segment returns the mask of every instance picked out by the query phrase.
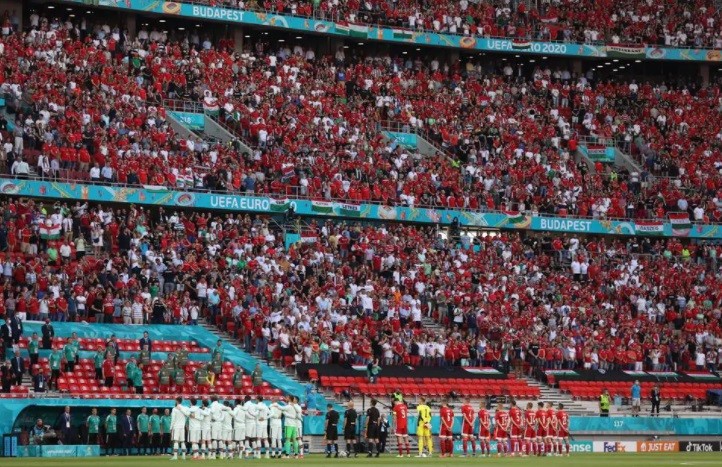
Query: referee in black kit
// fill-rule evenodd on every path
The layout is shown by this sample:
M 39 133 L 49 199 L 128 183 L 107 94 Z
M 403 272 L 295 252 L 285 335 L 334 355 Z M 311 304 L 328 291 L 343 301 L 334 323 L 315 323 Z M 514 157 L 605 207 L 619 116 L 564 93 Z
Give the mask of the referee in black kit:
M 354 457 L 358 457 L 356 444 L 357 438 L 357 421 L 358 415 L 354 407 L 353 401 L 348 401 L 347 408 L 344 414 L 344 437 L 346 444 L 346 448 L 347 456 L 350 457 L 353 451 Z
M 374 398 L 371 401 L 371 406 L 366 413 L 366 438 L 368 445 L 368 452 L 367 457 L 372 457 L 374 449 L 374 445 L 376 445 L 376 457 L 379 457 L 380 453 L 378 449 L 380 412 L 376 406 L 377 402 Z
M 335 454 L 334 457 L 339 458 L 338 441 L 338 429 L 339 413 L 333 408 L 333 404 L 327 404 L 327 410 L 325 424 L 326 454 L 326 458 L 330 458 L 332 453 L 332 447 Z

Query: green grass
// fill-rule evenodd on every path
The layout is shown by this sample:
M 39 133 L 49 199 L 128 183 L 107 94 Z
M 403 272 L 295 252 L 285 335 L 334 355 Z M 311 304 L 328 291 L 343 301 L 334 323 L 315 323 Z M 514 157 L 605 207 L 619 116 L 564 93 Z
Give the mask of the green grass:
M 553 466 L 607 467 L 610 463 L 614 463 L 614 467 L 624 467 L 705 466 L 722 465 L 722 453 L 665 453 L 661 454 L 617 453 L 605 454 L 577 454 L 570 457 L 524 458 L 427 458 L 423 459 L 413 458 L 398 459 L 393 455 L 370 459 L 360 457 L 356 459 L 327 459 L 322 455 L 311 455 L 302 460 L 243 460 L 187 461 L 169 462 L 168 457 L 158 457 L 148 458 L 144 457 L 76 458 L 3 458 L 0 462 L 1 466 L 44 467 L 103 467 L 116 466 L 149 467 L 170 466 L 179 464 L 206 465 L 260 464 L 265 465 L 277 464 L 281 465 L 296 464 L 312 467 L 327 467 L 331 465 L 367 466 L 376 465 L 391 466 L 412 465 L 467 465 L 487 464 L 496 466 L 529 465 L 536 467 Z

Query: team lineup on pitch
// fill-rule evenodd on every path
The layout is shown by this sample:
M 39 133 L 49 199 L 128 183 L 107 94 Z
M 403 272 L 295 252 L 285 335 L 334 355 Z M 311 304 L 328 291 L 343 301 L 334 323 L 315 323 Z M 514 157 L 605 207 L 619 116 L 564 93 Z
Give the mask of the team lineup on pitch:
M 184 459 L 189 451 L 193 459 L 206 459 L 261 458 L 263 453 L 266 458 L 286 456 L 303 457 L 303 447 L 301 443 L 302 411 L 297 399 L 291 395 L 289 403 L 281 405 L 276 400 L 267 406 L 260 395 L 256 400 L 247 395 L 243 400 L 237 398 L 232 409 L 228 400 L 221 404 L 216 395 L 210 400 L 199 401 L 192 397 L 190 407 L 184 406 L 182 397 L 176 398 L 176 405 L 171 412 L 171 431 L 172 455 L 171 460 Z M 281 431 L 285 417 L 285 434 Z
M 230 401 L 221 402 L 216 395 L 209 400 L 190 399 L 190 406 L 184 405 L 182 397 L 178 397 L 172 410 L 170 424 L 171 460 L 185 459 L 188 454 L 192 459 L 277 458 L 303 458 L 304 452 L 301 429 L 303 425 L 303 410 L 296 398 L 291 397 L 288 403 L 276 399 L 267 405 L 262 397 L 237 399 L 232 407 Z M 480 456 L 491 456 L 494 440 L 497 456 L 570 456 L 569 418 L 561 403 L 555 411 L 551 403 L 539 402 L 536 411 L 532 402 L 528 403 L 524 411 L 512 400 L 507 411 L 500 403 L 492 414 L 483 400 L 477 413 L 467 398 L 461 408 L 462 420 L 461 437 L 463 444 L 463 456 L 477 456 L 477 440 Z M 358 436 L 358 413 L 350 400 L 347 404 L 342 429 L 346 451 L 339 450 L 339 414 L 330 403 L 325 418 L 325 431 L 326 457 L 357 457 L 362 452 L 368 457 L 379 457 L 384 450 L 381 433 L 383 421 L 375 399 L 363 417 L 362 436 Z M 397 440 L 398 457 L 411 457 L 411 444 L 409 440 L 409 407 L 403 400 L 395 400 L 391 411 L 393 433 Z M 434 457 L 435 449 L 431 431 L 432 411 L 423 397 L 416 407 L 417 416 L 418 458 Z M 440 408 L 439 457 L 454 457 L 454 410 L 445 401 Z

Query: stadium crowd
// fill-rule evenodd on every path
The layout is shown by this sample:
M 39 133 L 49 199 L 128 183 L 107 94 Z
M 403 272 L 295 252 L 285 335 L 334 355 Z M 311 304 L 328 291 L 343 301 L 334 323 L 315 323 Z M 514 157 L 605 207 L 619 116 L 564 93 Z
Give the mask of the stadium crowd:
M 339 49 L 333 56 L 319 57 L 298 45 L 272 48 L 260 40 L 238 55 L 227 38 L 215 43 L 194 33 L 172 40 L 156 30 L 141 30 L 135 39 L 110 26 L 42 18 L 26 33 L 1 39 L 10 68 L 1 89 L 19 102 L 13 134 L 5 133 L 1 160 L 11 174 L 190 188 L 203 188 L 324 199 L 514 211 L 609 218 L 664 218 L 669 211 L 687 211 L 694 221 L 717 221 L 721 215 L 719 133 L 717 125 L 719 86 L 701 89 L 685 84 L 597 81 L 593 72 L 575 76 L 566 70 L 539 66 L 527 77 L 509 64 L 494 70 L 479 62 L 453 63 L 387 56 L 365 57 Z M 167 123 L 165 103 L 167 98 L 203 102 L 207 109 L 220 109 L 218 118 L 254 149 L 251 153 L 194 139 L 179 139 Z M 595 170 L 573 161 L 579 137 L 615 139 L 631 153 L 642 147 L 642 172 L 619 173 L 598 163 Z M 435 156 L 426 157 L 384 139 L 379 121 L 420 130 L 441 147 Z M 32 105 L 21 105 L 32 95 Z
M 376 0 L 322 1 L 249 0 L 202 0 L 195 2 L 211 5 L 314 17 L 336 21 L 342 24 L 350 23 L 391 26 L 413 32 L 427 31 L 477 37 L 496 37 L 528 40 L 557 41 L 602 44 L 642 44 L 702 48 L 722 48 L 722 35 L 719 29 L 718 5 L 713 0 L 688 1 L 676 0 L 659 4 L 651 0 L 639 1 L 621 1 L 545 0 L 534 2 L 515 0 L 495 0 L 483 2 L 464 0 L 432 0 L 418 1 L 402 0 L 390 2 Z
M 116 27 L 38 17 L 26 32 L 0 38 L 5 65 L 2 89 L 16 103 L 14 129 L 4 122 L 2 160 L 12 175 L 216 189 L 324 199 L 563 213 L 602 218 L 663 218 L 668 211 L 686 210 L 698 221 L 719 217 L 718 87 L 609 82 L 539 66 L 528 79 L 509 65 L 493 72 L 478 63 L 454 64 L 390 57 L 366 57 L 338 50 L 333 57 L 320 57 L 298 46 L 274 49 L 259 41 L 237 55 L 227 40 L 215 44 L 194 34 L 173 39 L 153 29 L 131 38 Z M 551 238 L 511 233 L 483 237 L 473 249 L 461 248 L 434 228 L 326 223 L 304 228 L 316 240 L 286 249 L 274 223 L 245 215 L 222 215 L 94 206 L 81 203 L 50 205 L 27 200 L 5 199 L 0 230 L 0 251 L 4 252 L 1 314 L 9 319 L 2 349 L 18 342 L 22 319 L 195 324 L 202 315 L 234 332 L 248 350 L 282 362 L 338 362 L 428 365 L 483 365 L 518 371 L 525 360 L 534 368 L 716 368 L 720 361 L 719 246 L 667 240 Z M 254 147 L 253 152 L 176 137 L 166 120 L 165 98 L 201 101 Z M 603 167 L 591 172 L 571 158 L 578 136 L 610 137 L 643 150 L 646 172 L 623 176 Z M 435 157 L 424 157 L 384 141 L 376 122 L 386 120 L 422 129 L 443 148 Z M 38 229 L 46 223 L 62 226 L 59 238 L 45 238 Z M 427 318 L 445 325 L 441 333 L 423 325 Z
M 573 236 L 520 236 L 513 232 L 479 238 L 475 248 L 465 249 L 469 239 L 447 241 L 436 229 L 397 225 L 375 227 L 329 222 L 305 227 L 307 239 L 285 251 L 281 234 L 271 221 L 240 215 L 217 215 L 162 211 L 153 214 L 141 208 L 116 209 L 80 204 L 45 205 L 29 200 L 7 200 L 2 205 L 4 221 L 0 230 L 0 250 L 4 252 L 1 315 L 8 319 L 9 334 L 3 330 L 4 348 L 13 346 L 23 334 L 17 323 L 27 319 L 69 321 L 195 324 L 201 315 L 232 332 L 250 352 L 282 362 L 367 364 L 376 358 L 383 364 L 490 366 L 520 373 L 526 361 L 531 368 L 716 369 L 721 359 L 719 245 L 686 245 L 677 240 L 583 239 Z M 35 230 L 47 220 L 60 221 L 64 229 L 59 239 L 42 239 Z M 425 325 L 429 319 L 444 325 L 440 331 Z

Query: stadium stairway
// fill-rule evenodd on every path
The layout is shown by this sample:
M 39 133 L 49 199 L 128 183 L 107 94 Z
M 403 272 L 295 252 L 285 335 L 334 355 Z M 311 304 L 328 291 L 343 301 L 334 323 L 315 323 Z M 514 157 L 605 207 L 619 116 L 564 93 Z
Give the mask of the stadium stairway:
M 284 392 L 297 396 L 303 403 L 306 398 L 306 390 L 308 383 L 301 380 L 293 369 L 294 367 L 285 368 L 276 364 L 271 361 L 265 361 L 244 351 L 240 350 L 243 354 L 252 358 L 262 366 L 263 370 L 264 380 L 266 379 L 266 369 L 272 370 L 275 374 L 280 375 L 287 381 L 289 385 L 295 388 L 299 388 L 299 392 L 286 391 L 284 387 L 277 386 L 273 383 L 270 384 L 285 390 Z M 205 331 L 216 336 L 216 339 L 221 339 L 235 348 L 237 343 L 232 336 L 225 331 L 222 331 L 209 323 L 204 318 L 198 323 Z M 316 391 L 316 393 L 322 395 L 323 401 L 316 399 L 316 406 L 322 410 L 325 410 L 327 403 L 334 403 L 336 410 L 343 411 L 337 400 L 332 392 Z
M 527 383 L 530 386 L 539 388 L 540 394 L 539 401 L 553 403 L 555 406 L 560 403 L 564 404 L 565 409 L 570 415 L 577 416 L 594 416 L 598 414 L 596 410 L 596 403 L 595 404 L 595 409 L 592 409 L 589 404 L 575 400 L 568 394 L 564 393 L 558 389 L 552 387 L 539 382 L 535 379 L 525 376 L 524 379 Z

